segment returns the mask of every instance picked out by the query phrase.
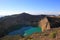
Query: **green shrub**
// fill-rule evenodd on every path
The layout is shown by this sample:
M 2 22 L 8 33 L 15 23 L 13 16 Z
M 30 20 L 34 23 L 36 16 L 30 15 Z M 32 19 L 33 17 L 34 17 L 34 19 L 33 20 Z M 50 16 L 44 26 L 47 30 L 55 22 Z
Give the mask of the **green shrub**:
M 39 35 L 44 36 L 48 36 L 49 34 L 45 32 L 43 32 Z
M 50 38 L 55 38 L 57 33 L 58 32 L 51 32 L 49 35 Z

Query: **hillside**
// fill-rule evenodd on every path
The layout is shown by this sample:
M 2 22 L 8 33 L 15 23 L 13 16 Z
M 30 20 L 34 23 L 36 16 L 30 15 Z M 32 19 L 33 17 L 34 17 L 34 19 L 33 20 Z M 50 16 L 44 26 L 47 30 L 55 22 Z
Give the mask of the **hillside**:
M 37 26 L 38 25 L 38 21 L 42 18 L 46 16 L 42 15 L 44 16 L 40 15 L 31 15 L 27 13 L 20 13 L 22 14 L 10 15 L 12 16 L 7 16 L 0 18 L 0 37 L 5 35 L 9 32 L 19 29 L 24 26 Z
M 2 37 L 8 34 L 8 33 L 21 28 L 25 26 L 35 26 L 33 27 L 38 26 L 38 22 L 45 17 L 48 18 L 49 22 L 50 22 L 51 28 L 60 27 L 60 17 L 59 19 L 57 15 L 57 17 L 55 16 L 51 17 L 51 15 L 31 15 L 27 13 L 20 13 L 22 14 L 18 14 L 9 16 L 1 17 L 0 20 L 0 37 Z

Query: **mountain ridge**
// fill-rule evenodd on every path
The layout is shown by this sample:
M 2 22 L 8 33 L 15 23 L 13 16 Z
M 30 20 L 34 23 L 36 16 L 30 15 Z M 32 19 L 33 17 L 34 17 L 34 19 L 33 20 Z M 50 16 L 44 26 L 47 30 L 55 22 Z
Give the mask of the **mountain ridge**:
M 0 18 L 0 37 L 1 37 L 8 34 L 7 33 L 13 31 L 13 30 L 17 30 L 18 28 L 22 28 L 23 26 L 38 26 L 38 23 L 40 20 L 43 19 L 44 17 L 48 17 L 51 25 L 53 23 L 54 25 L 58 25 L 59 23 L 57 23 L 55 24 L 55 21 L 54 20 L 59 21 L 60 20 L 60 18 L 57 17 L 52 15 L 32 15 L 27 13 L 15 14 L 15 15 L 5 16 Z M 53 16 L 53 18 L 50 17 Z M 54 19 L 54 17 L 56 18 Z M 58 20 L 55 19 L 58 19 Z M 52 20 L 51 20 L 52 19 Z M 54 19 L 54 20 L 53 19 Z M 51 20 L 51 21 L 50 20 Z M 54 22 L 53 22 L 54 21 Z M 17 27 L 18 26 L 18 27 Z

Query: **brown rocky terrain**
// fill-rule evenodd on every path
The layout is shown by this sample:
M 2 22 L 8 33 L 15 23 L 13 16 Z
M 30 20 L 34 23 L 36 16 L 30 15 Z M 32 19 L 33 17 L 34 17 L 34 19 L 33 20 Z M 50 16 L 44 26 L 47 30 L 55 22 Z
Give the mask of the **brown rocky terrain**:
M 38 26 L 42 28 L 42 32 L 50 29 L 50 24 L 47 18 L 48 17 L 46 17 L 42 19 L 38 22 Z

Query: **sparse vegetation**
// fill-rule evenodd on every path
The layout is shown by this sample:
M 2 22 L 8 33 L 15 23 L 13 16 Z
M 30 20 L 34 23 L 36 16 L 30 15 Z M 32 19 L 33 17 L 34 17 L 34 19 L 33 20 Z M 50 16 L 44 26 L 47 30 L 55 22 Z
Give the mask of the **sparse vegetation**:
M 44 34 L 44 32 L 39 35 L 44 36 L 48 36 L 48 33 L 45 32 Z
M 55 32 L 51 32 L 49 35 L 50 38 L 55 38 L 57 33 L 58 32 L 53 31 Z
M 17 40 L 21 38 L 19 35 L 9 36 L 11 35 L 7 36 L 6 36 L 1 39 L 2 40 Z

